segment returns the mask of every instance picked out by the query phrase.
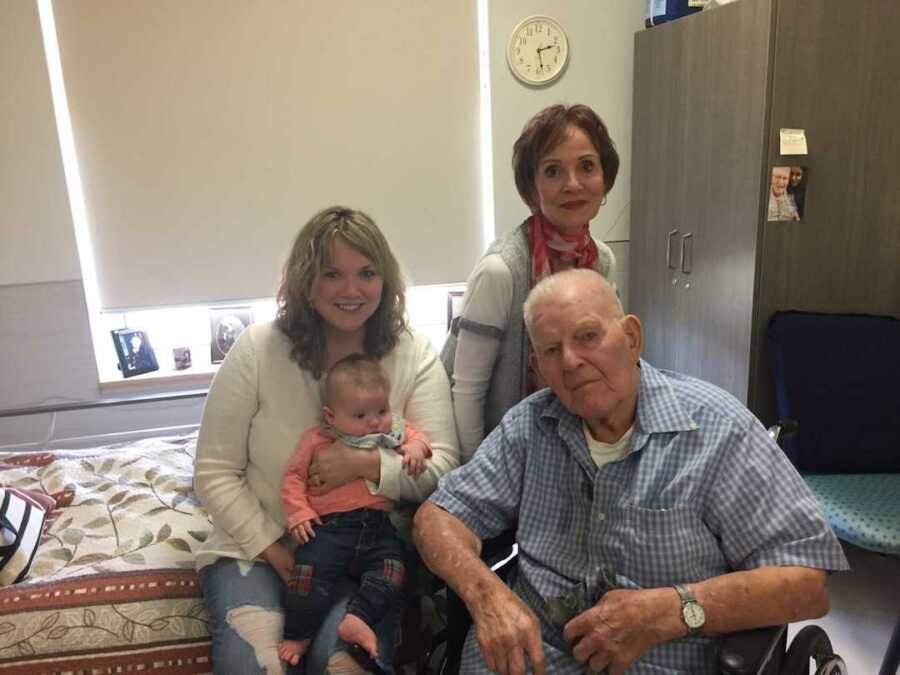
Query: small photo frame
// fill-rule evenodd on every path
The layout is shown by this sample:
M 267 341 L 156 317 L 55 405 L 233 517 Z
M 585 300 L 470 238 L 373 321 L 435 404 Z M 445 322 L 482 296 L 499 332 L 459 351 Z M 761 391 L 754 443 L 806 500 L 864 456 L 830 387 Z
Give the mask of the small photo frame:
M 252 307 L 248 306 L 239 307 L 225 307 L 210 309 L 210 333 L 211 363 L 216 364 L 222 363 L 228 351 L 237 339 L 241 332 L 252 323 Z
M 124 328 L 126 329 L 115 329 L 110 332 L 112 336 L 119 362 L 119 368 L 125 378 L 159 370 L 157 359 L 146 333 L 141 330 Z
M 189 347 L 175 347 L 173 350 L 173 358 L 176 371 L 177 370 L 182 370 L 190 368 L 192 364 L 191 351 Z
M 448 291 L 447 296 L 447 329 L 450 330 L 452 326 L 453 319 L 460 315 L 462 308 L 462 300 L 464 295 L 464 291 Z
M 806 191 L 809 175 L 808 166 L 772 166 L 768 203 L 767 216 L 767 221 L 802 221 L 804 216 Z

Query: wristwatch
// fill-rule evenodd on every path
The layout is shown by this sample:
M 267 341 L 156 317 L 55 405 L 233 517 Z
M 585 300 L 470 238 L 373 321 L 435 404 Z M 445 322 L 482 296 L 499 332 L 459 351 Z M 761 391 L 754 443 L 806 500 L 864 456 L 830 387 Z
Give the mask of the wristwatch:
M 688 629 L 688 635 L 694 635 L 700 632 L 705 624 L 705 612 L 703 608 L 696 599 L 692 592 L 682 585 L 675 585 L 674 588 L 680 597 L 681 603 L 681 616 Z

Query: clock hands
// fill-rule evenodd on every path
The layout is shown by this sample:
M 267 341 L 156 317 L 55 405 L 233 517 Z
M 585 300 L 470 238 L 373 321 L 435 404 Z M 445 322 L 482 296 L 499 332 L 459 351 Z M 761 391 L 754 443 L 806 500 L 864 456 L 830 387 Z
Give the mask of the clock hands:
M 550 45 L 545 47 L 540 47 L 536 49 L 537 54 L 539 59 L 539 65 L 542 72 L 544 67 L 543 67 L 541 52 L 548 49 L 552 49 L 554 45 Z

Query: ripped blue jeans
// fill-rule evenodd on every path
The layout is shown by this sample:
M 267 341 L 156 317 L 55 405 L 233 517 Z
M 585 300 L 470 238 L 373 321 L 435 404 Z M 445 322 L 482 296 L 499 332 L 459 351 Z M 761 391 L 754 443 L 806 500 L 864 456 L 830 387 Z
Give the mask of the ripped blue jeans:
M 276 649 L 283 637 L 284 611 L 282 603 L 283 583 L 270 566 L 262 562 L 248 562 L 222 558 L 200 570 L 202 592 L 210 615 L 213 652 L 213 671 L 215 675 L 272 675 L 291 674 L 322 675 L 339 670 L 335 666 L 347 652 L 347 647 L 337 636 L 337 626 L 344 617 L 348 600 L 358 589 L 358 584 L 348 579 L 341 581 L 334 591 L 334 601 L 300 667 L 288 667 L 279 660 Z M 378 639 L 379 662 L 389 666 L 392 662 L 402 609 L 398 606 L 376 625 L 375 632 Z

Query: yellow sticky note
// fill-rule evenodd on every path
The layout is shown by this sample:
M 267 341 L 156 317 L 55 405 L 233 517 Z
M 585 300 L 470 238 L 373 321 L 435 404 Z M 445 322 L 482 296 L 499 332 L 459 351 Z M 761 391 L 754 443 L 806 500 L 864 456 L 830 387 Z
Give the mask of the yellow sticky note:
M 780 128 L 780 155 L 807 155 L 808 153 L 806 137 L 804 129 L 796 129 Z

